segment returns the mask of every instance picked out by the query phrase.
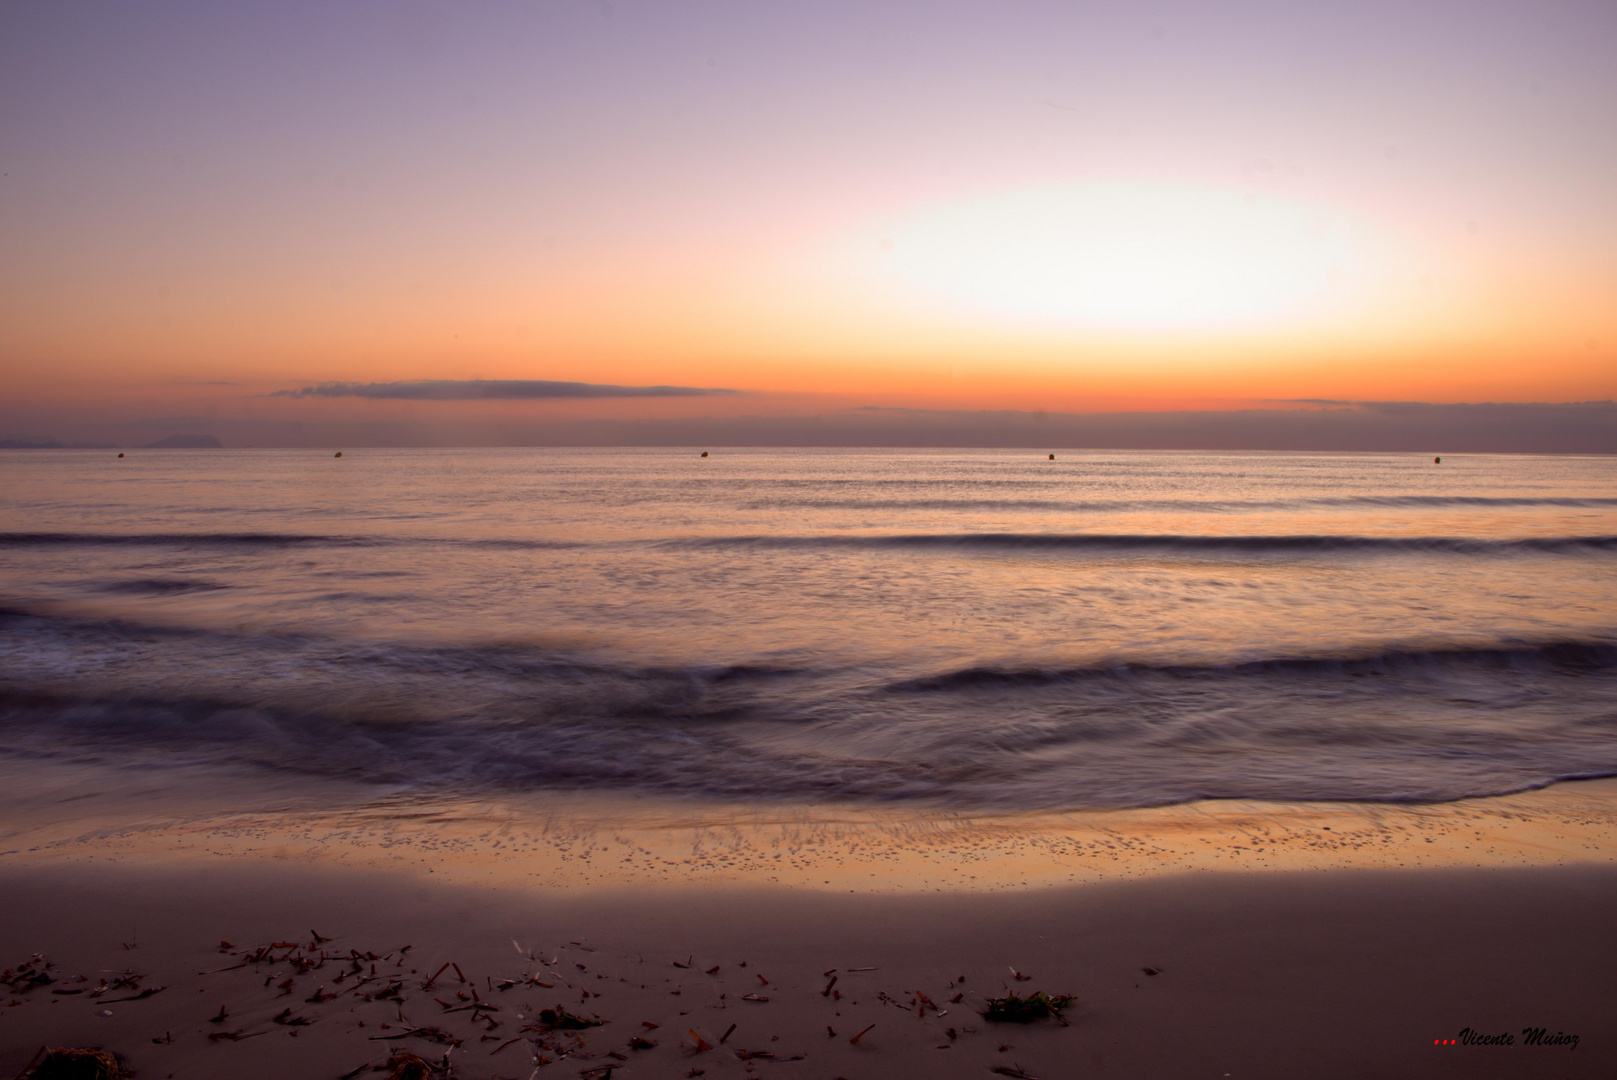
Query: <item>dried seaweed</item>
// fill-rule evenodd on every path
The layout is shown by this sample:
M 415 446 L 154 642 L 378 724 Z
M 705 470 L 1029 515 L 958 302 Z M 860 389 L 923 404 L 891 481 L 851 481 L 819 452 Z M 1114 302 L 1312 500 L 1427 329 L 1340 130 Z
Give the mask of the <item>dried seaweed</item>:
M 1020 998 L 1015 992 L 1008 992 L 1005 996 L 988 999 L 984 1018 L 993 1021 L 1019 1023 L 1028 1023 L 1047 1018 L 1061 1019 L 1061 1012 L 1072 1005 L 1075 999 L 1070 995 L 1050 995 L 1041 990 Z
M 19 1080 L 116 1080 L 131 1075 L 124 1070 L 114 1054 L 101 1048 L 42 1047 L 22 1073 Z
M 539 1022 L 550 1029 L 579 1030 L 599 1026 L 605 1022 L 600 1020 L 584 1018 L 570 1012 L 559 1004 L 553 1009 L 543 1009 L 538 1015 Z
M 389 1069 L 387 1080 L 431 1080 L 435 1071 L 432 1065 L 424 1059 L 410 1053 L 396 1053 L 384 1067 Z

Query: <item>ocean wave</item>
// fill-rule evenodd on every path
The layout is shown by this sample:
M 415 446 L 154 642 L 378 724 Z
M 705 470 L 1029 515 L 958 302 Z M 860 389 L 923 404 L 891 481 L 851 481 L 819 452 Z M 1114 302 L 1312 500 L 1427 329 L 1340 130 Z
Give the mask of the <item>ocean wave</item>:
M 1508 793 L 1568 779 L 1617 775 L 1617 711 L 1607 708 L 1518 729 L 1368 720 L 1364 715 L 1300 715 L 1295 701 L 1250 699 L 1197 709 L 1156 699 L 1148 710 L 1028 716 L 1025 707 L 994 719 L 928 716 L 926 728 L 891 716 L 884 732 L 874 711 L 832 722 L 802 716 L 792 737 L 759 736 L 737 716 L 684 717 L 685 723 L 633 713 L 406 720 L 267 708 L 261 703 L 198 699 L 88 698 L 0 693 L 0 757 L 156 769 L 180 766 L 260 770 L 453 794 L 579 790 L 725 800 L 915 803 L 957 809 L 1052 809 L 1163 805 L 1208 798 L 1429 802 Z
M 1617 535 L 1555 536 L 1500 539 L 1419 536 L 1311 535 L 1230 535 L 964 532 L 960 533 L 875 535 L 758 535 L 695 537 L 661 541 L 661 546 L 699 548 L 747 547 L 752 548 L 898 548 L 997 551 L 1169 551 L 1244 554 L 1360 552 L 1392 552 L 1474 554 L 1561 553 L 1570 554 L 1617 551 Z
M 341 546 L 348 547 L 375 546 L 388 543 L 388 539 L 351 536 L 283 533 L 110 533 L 85 532 L 0 532 L 0 546 L 19 547 L 40 547 L 114 545 L 185 545 L 231 547 L 250 547 Z
M 153 596 L 168 596 L 230 589 L 229 585 L 201 579 L 181 578 L 176 579 L 162 578 L 137 578 L 108 581 L 93 584 L 89 586 L 96 591 L 118 595 Z
M 1356 677 L 1458 672 L 1472 668 L 1499 672 L 1554 671 L 1569 674 L 1617 669 L 1617 640 L 1562 640 L 1538 643 L 1501 642 L 1467 646 L 1429 647 L 1393 647 L 1380 650 L 1328 652 L 1319 655 L 1245 659 L 1223 664 L 1170 664 L 1121 660 L 1103 664 L 1063 667 L 1027 667 L 973 666 L 935 674 L 897 680 L 883 688 L 892 693 L 927 693 L 1042 686 L 1098 680 L 1162 678 L 1197 680 L 1291 676 Z
M 1057 498 L 788 498 L 756 499 L 743 505 L 748 510 L 818 509 L 871 510 L 1102 512 L 1108 513 L 1173 512 L 1236 514 L 1257 511 L 1282 511 L 1373 508 L 1406 509 L 1483 508 L 1617 509 L 1617 498 L 1597 497 L 1445 496 L 1389 495 L 1253 500 L 1172 499 L 1077 500 Z
M 717 799 L 919 802 L 953 808 L 1054 808 L 1165 804 L 1200 798 L 1439 800 L 1505 792 L 1575 776 L 1617 775 L 1617 637 L 1447 646 L 1410 645 L 1207 663 L 1114 662 L 1077 665 L 970 664 L 932 674 L 815 662 L 644 664 L 532 645 L 436 645 L 169 628 L 12 612 L 0 617 L 0 756 L 160 769 L 177 764 L 268 770 L 447 791 L 582 789 Z
M 53 547 L 105 545 L 252 548 L 322 547 L 353 548 L 438 545 L 494 550 L 563 550 L 605 546 L 674 549 L 952 549 L 966 551 L 1167 551 L 1254 555 L 1294 553 L 1389 552 L 1503 555 L 1527 553 L 1582 554 L 1617 551 L 1617 535 L 1539 536 L 1495 539 L 1467 537 L 1324 534 L 1231 535 L 1166 533 L 1029 533 L 967 532 L 898 534 L 766 534 L 670 537 L 593 543 L 516 537 L 425 537 L 333 535 L 278 533 L 12 533 L 0 533 L 0 547 Z
M 574 542 L 524 538 L 371 536 L 285 533 L 185 533 L 12 532 L 0 534 L 0 547 L 133 546 L 163 546 L 249 548 L 326 547 L 331 548 L 357 548 L 426 545 L 447 545 L 495 549 L 562 549 L 585 546 Z

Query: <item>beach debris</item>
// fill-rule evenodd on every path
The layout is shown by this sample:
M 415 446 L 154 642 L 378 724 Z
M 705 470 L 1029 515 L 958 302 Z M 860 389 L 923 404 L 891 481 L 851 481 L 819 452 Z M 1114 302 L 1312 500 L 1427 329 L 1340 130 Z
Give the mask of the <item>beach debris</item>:
M 992 1073 L 1021 1080 L 1039 1080 L 1025 1072 L 1018 1063 L 1012 1066 L 995 1066 L 990 1069 Z
M 1162 970 L 1163 969 L 1151 967 L 1142 967 L 1142 972 L 1148 976 L 1155 976 L 1161 974 Z
M 0 983 L 6 986 L 14 993 L 26 993 L 37 986 L 51 984 L 57 980 L 47 972 L 53 965 L 41 954 L 34 954 L 28 961 L 0 972 Z
M 435 1070 L 431 1063 L 416 1055 L 397 1051 L 381 1068 L 388 1070 L 387 1080 L 430 1080 L 434 1076 Z
M 416 1027 L 399 1033 L 383 1036 L 371 1036 L 368 1041 L 390 1041 L 413 1037 L 423 1038 L 442 1045 L 455 1046 L 460 1046 L 462 1041 L 449 1033 L 434 1027 Z
M 19 1080 L 117 1080 L 131 1075 L 122 1066 L 115 1054 L 104 1049 L 93 1047 L 78 1048 L 42 1046 L 19 1076 Z
M 156 986 L 143 989 L 132 995 L 118 998 L 104 1000 L 107 1004 L 140 1000 L 148 998 L 166 989 L 166 986 Z
M 1061 1021 L 1061 1011 L 1071 1006 L 1075 999 L 1072 995 L 1050 995 L 1043 991 L 1036 991 L 1025 997 L 1020 997 L 1013 992 L 1007 992 L 1006 996 L 988 999 L 984 1018 L 993 1021 L 1019 1023 L 1029 1023 L 1042 1019 L 1051 1018 Z
M 800 1061 L 807 1059 L 805 1054 L 799 1053 L 783 1057 L 770 1051 L 745 1050 L 740 1048 L 732 1050 L 736 1057 L 743 1061 L 760 1060 L 778 1062 Z
M 346 946 L 333 948 L 333 939 L 312 928 L 296 935 L 241 947 L 216 939 L 230 966 L 197 974 L 213 976 L 198 984 L 214 998 L 211 1010 L 197 994 L 193 1024 L 206 1020 L 209 1043 L 236 1042 L 267 1035 L 310 1035 L 297 1029 L 317 1023 L 333 1039 L 345 1031 L 356 1047 L 361 1040 L 407 1043 L 435 1057 L 407 1055 L 401 1045 L 383 1063 L 372 1057 L 344 1080 L 370 1075 L 396 1080 L 440 1080 L 451 1075 L 446 1049 L 456 1055 L 477 1047 L 479 1059 L 499 1055 L 511 1073 L 511 1063 L 531 1050 L 534 1066 L 569 1064 L 564 1074 L 615 1077 L 649 1067 L 663 1054 L 682 1050 L 688 1071 L 694 1057 L 713 1052 L 727 1060 L 732 1053 L 751 1075 L 765 1063 L 804 1060 L 798 1049 L 779 1045 L 788 1035 L 740 1035 L 738 1022 L 696 1030 L 697 1016 L 635 1021 L 611 1007 L 611 991 L 606 985 L 607 1000 L 594 1003 L 596 980 L 632 984 L 637 978 L 620 979 L 609 958 L 545 965 L 537 945 L 514 939 L 515 962 L 509 953 L 492 969 L 465 968 L 454 960 L 440 961 L 438 967 L 406 968 L 403 950 L 380 954 Z M 944 1028 L 926 1022 L 963 1010 L 965 976 L 944 977 L 945 986 L 922 990 L 912 982 L 897 995 L 868 983 L 862 995 L 855 974 L 895 969 L 866 965 L 824 970 L 819 995 L 840 1011 L 853 993 L 856 1003 L 890 1005 L 908 1013 L 911 1019 L 868 1046 L 864 1042 L 876 1026 L 865 1009 L 835 1016 L 841 1029 L 821 1021 L 828 1039 L 843 1040 L 866 1056 L 873 1050 L 914 1044 L 912 1050 L 970 1047 L 973 1016 L 961 1013 L 969 1026 Z M 10 990 L 40 1006 L 58 992 L 98 1006 L 146 999 L 164 991 L 164 986 L 144 983 L 147 976 L 131 969 L 79 976 L 60 970 L 40 955 L 0 972 L 0 993 Z M 701 972 L 714 981 L 691 989 L 711 1008 L 735 1010 L 737 1000 L 762 1005 L 781 995 L 783 1007 L 802 991 L 813 993 L 812 984 L 793 991 L 795 974 L 780 988 L 746 960 L 698 964 L 693 957 L 669 961 L 683 973 L 658 980 L 650 977 L 657 960 L 638 977 L 654 983 L 639 989 L 656 995 L 680 993 L 680 982 Z M 986 1020 L 1021 1023 L 1049 1020 L 1066 1025 L 1061 1011 L 1074 1003 L 1071 996 L 1011 989 L 1007 975 L 993 979 L 1005 997 L 985 999 L 973 994 L 969 1005 Z M 616 1020 L 632 1029 L 604 1040 L 588 1031 Z M 153 1027 L 140 1035 L 161 1034 L 152 1048 L 185 1042 L 185 1034 L 171 1035 Z M 535 987 L 562 992 L 533 1001 L 520 991 Z M 680 1021 L 694 1025 L 678 1035 L 654 1035 L 661 1025 L 678 1034 Z M 1019 1063 L 999 1075 L 1027 1078 Z M 421 1026 L 423 1007 L 441 1027 Z M 668 1003 L 670 1015 L 679 1006 L 699 1007 L 703 1001 Z M 1012 966 L 1009 976 L 1025 982 L 1031 977 Z M 1014 1055 L 1004 1052 L 997 1060 L 1009 1063 Z M 1162 969 L 1136 967 L 1149 976 Z M 599 1012 L 572 1011 L 593 1006 Z M 546 999 L 558 1004 L 540 1009 Z
M 538 1015 L 539 1022 L 551 1029 L 580 1030 L 603 1025 L 604 1021 L 584 1018 L 570 1012 L 558 1003 L 554 1009 L 543 1009 Z

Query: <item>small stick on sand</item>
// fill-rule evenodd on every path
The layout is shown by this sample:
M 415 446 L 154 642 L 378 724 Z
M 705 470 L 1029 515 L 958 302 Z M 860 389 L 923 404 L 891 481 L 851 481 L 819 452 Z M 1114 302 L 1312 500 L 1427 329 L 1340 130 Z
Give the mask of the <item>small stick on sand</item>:
M 1037 1080 L 1037 1078 L 1025 1073 L 1019 1064 L 1013 1067 L 1003 1066 L 995 1066 L 990 1070 L 996 1074 L 1014 1078 L 1017 1080 Z

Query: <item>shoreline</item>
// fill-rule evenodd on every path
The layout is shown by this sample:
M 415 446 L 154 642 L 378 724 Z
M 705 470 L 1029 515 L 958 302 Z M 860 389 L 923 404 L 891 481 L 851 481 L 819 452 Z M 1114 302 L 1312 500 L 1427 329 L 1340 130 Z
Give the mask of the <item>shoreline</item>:
M 259 860 L 430 875 L 437 881 L 557 890 L 757 884 L 857 892 L 976 892 L 1108 882 L 1182 873 L 1487 868 L 1617 863 L 1617 778 L 1569 781 L 1521 793 L 1431 804 L 1213 800 L 1142 809 L 975 814 L 913 808 L 711 804 L 561 793 L 530 797 L 424 798 L 360 788 L 261 787 L 189 796 L 151 784 L 136 792 L 107 785 L 104 769 L 67 769 L 53 786 L 13 771 L 0 805 L 7 828 L 0 838 L 0 869 L 38 864 L 163 865 Z

